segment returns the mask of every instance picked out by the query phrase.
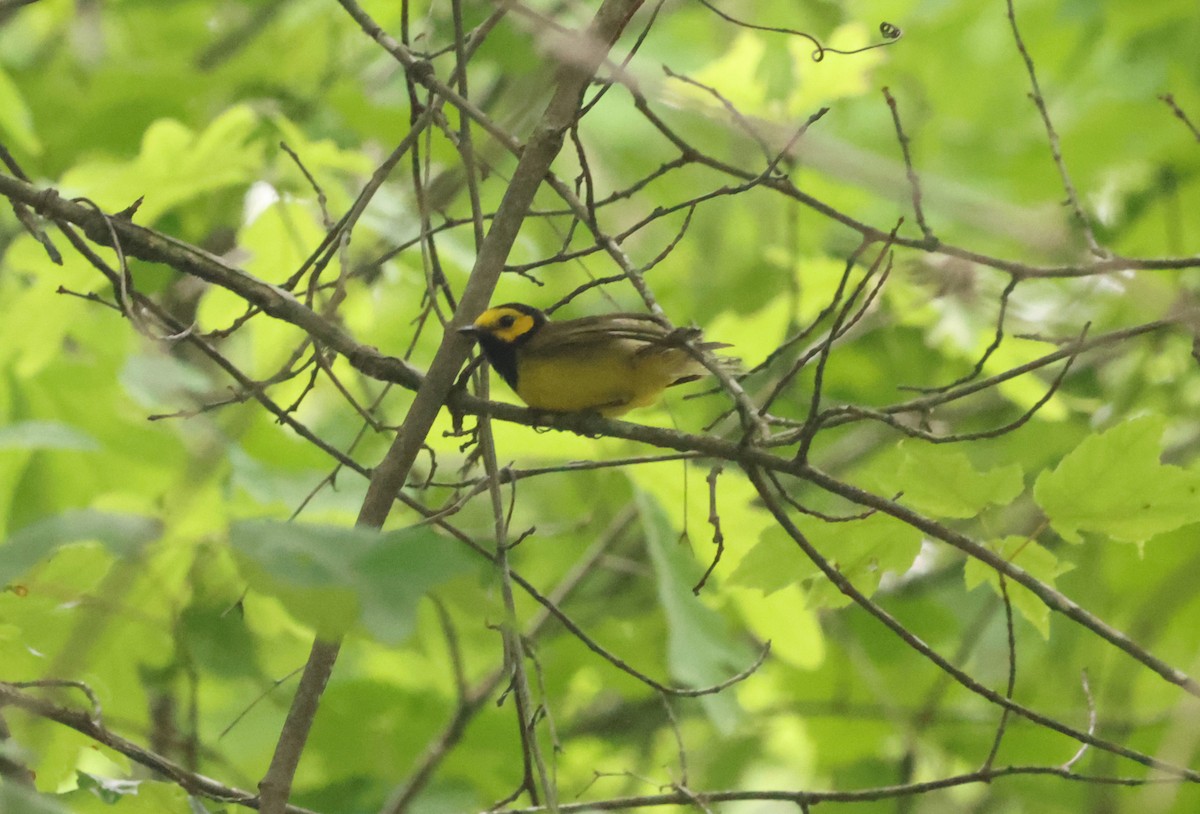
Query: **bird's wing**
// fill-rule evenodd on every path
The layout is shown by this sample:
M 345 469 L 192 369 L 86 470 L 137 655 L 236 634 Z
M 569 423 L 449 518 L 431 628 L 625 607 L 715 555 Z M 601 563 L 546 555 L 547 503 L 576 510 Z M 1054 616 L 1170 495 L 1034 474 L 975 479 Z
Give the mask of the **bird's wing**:
M 634 313 L 612 313 L 558 322 L 549 322 L 535 337 L 528 350 L 538 354 L 551 353 L 573 353 L 584 347 L 592 348 L 619 343 L 627 345 L 629 351 L 638 356 L 679 349 L 686 343 L 692 343 L 695 348 L 704 351 L 713 351 L 731 346 L 726 343 L 701 341 L 701 331 L 695 327 L 667 328 L 649 315 Z
M 549 323 L 543 330 L 548 341 L 552 339 L 555 345 L 559 347 L 595 344 L 616 340 L 629 340 L 651 344 L 663 344 L 672 332 L 647 315 L 635 314 L 607 314 L 602 316 L 587 317 L 556 323 Z

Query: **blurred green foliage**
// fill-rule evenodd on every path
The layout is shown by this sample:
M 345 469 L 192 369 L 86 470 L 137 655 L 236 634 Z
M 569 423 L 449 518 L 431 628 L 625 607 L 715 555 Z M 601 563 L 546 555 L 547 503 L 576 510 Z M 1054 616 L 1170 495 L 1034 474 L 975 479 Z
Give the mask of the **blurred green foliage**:
M 0 648 L 0 681 L 75 678 L 94 688 L 110 727 L 226 783 L 252 790 L 266 767 L 314 631 L 350 631 L 299 772 L 294 803 L 349 814 L 379 811 L 455 713 L 460 677 L 473 688 L 502 667 L 500 579 L 489 561 L 401 508 L 378 540 L 351 532 L 366 482 L 279 423 L 187 345 L 146 338 L 88 294 L 112 301 L 113 291 L 78 254 L 57 266 L 7 212 L 0 219 Z M 777 526 L 741 472 L 728 465 L 709 495 L 706 464 L 671 461 L 537 475 L 512 485 L 513 568 L 545 594 L 590 562 L 560 606 L 595 641 L 663 684 L 705 687 L 748 667 L 767 640 L 774 652 L 750 679 L 716 696 L 668 700 L 592 653 L 557 621 L 542 623 L 532 645 L 562 799 L 603 799 L 683 783 L 682 744 L 690 789 L 854 790 L 943 777 L 978 769 L 993 742 L 1000 711 L 952 683 L 842 596 Z M 34 181 L 117 212 L 144 197 L 134 220 L 215 253 L 271 284 L 289 279 L 408 128 L 413 114 L 402 70 L 333 3 L 310 0 L 115 0 L 108 3 L 45 0 L 0 12 L 0 140 Z M 814 60 L 810 41 L 736 27 L 696 2 L 666 4 L 627 70 L 654 110 L 702 153 L 755 174 L 804 120 L 827 105 L 781 169 L 799 189 L 852 219 L 919 239 L 900 147 L 881 87 L 897 98 L 931 228 L 945 244 L 1039 268 L 1092 261 L 1070 212 L 1001 2 L 740 1 L 716 4 L 741 20 L 802 30 L 843 51 L 880 41 L 879 22 L 898 24 L 904 37 L 884 48 Z M 825 428 L 811 449 L 815 465 L 971 535 L 1184 670 L 1197 670 L 1200 384 L 1187 323 L 1082 353 L 1057 393 L 1019 430 L 947 448 L 872 423 Z M 1157 96 L 1164 93 L 1200 122 L 1200 20 L 1193 0 L 1018 2 L 1018 18 L 1082 205 L 1105 248 L 1127 257 L 1195 256 L 1200 238 L 1200 144 Z M 698 203 L 686 234 L 645 278 L 672 319 L 733 345 L 749 370 L 827 307 L 860 236 L 825 214 L 761 186 Z M 899 249 L 881 294 L 827 360 L 824 402 L 882 408 L 966 375 L 993 340 L 1005 273 L 944 254 Z M 929 644 L 991 688 L 1004 687 L 1009 663 L 997 575 L 888 516 L 839 523 L 802 516 L 798 525 L 849 578 Z M 1009 583 L 1018 650 L 1016 699 L 1083 730 L 1094 704 L 1103 735 L 1170 762 L 1198 767 L 1194 701 Z M 415 243 L 422 215 L 407 157 L 384 184 L 325 278 L 340 281 L 336 318 L 358 341 L 427 366 L 441 333 L 424 309 L 430 258 Z M 1194 310 L 1195 270 L 1123 272 L 1021 283 L 1008 303 L 1004 341 L 980 371 L 992 377 L 1048 353 L 1089 327 L 1090 336 Z M 0 785 L 0 811 L 233 811 L 232 805 L 198 801 L 68 728 L 5 709 L 13 740 L 43 796 Z M 1014 776 L 887 803 L 836 804 L 839 811 L 1193 812 L 1200 803 L 1195 786 L 1132 788 Z M 267 390 L 316 435 L 369 468 L 379 460 L 412 397 L 330 361 L 344 392 L 308 370 Z M 481 707 L 416 801 L 414 811 L 478 811 L 511 793 L 523 770 L 511 698 Z M 548 98 L 553 71 L 535 22 L 511 12 L 471 59 L 470 94 L 490 117 L 523 139 Z M 578 126 L 596 201 L 633 185 L 679 155 L 614 86 Z M 161 266 L 132 261 L 132 283 L 200 332 L 230 328 L 246 311 L 238 297 Z M 979 432 L 1015 421 L 1044 397 L 1061 362 L 923 416 L 932 432 Z M 523 469 L 648 454 L 645 446 L 495 425 L 499 463 Z M 738 182 L 691 163 L 597 209 L 609 234 Z M 252 379 L 276 375 L 305 339 L 295 327 L 258 315 L 217 344 Z M 495 297 L 546 306 L 615 267 L 599 252 L 505 276 Z M 467 457 L 447 415 L 431 434 L 407 495 L 437 510 L 455 504 Z M 458 152 L 442 130 L 419 144 L 434 225 L 471 216 Z M 453 42 L 450 3 L 366 4 L 382 27 L 399 37 L 402 7 L 419 51 Z M 995 764 L 1063 765 L 1078 747 L 1067 738 L 1012 719 Z M 719 396 L 671 399 L 630 419 L 699 432 L 727 406 Z M 525 223 L 509 263 L 538 263 L 563 249 L 568 219 L 538 216 Z M 515 159 L 475 127 L 482 210 L 498 206 Z M 459 291 L 476 255 L 469 223 L 437 232 L 437 263 Z M 635 264 L 649 263 L 679 234 L 686 206 L 629 235 L 621 244 Z M 557 313 L 566 317 L 641 306 L 633 288 L 618 282 L 586 291 Z M 480 493 L 449 518 L 465 534 L 491 547 L 492 512 Z M 811 363 L 771 408 L 780 417 L 804 419 L 814 384 Z M 1146 777 L 1145 768 L 1092 749 L 1075 768 L 1083 774 Z M 841 517 L 862 509 L 789 480 L 789 496 L 811 510 Z M 690 591 L 714 556 L 713 509 L 725 534 L 723 558 L 698 598 Z M 761 399 L 778 381 L 778 367 L 745 383 Z M 478 26 L 497 6 L 465 2 L 465 25 Z M 573 180 L 581 166 L 569 142 L 555 169 Z M 623 56 L 650 15 L 644 8 L 613 54 Z M 532 625 L 542 607 L 519 593 L 518 620 Z M 536 4 L 577 25 L 584 7 Z M 345 395 L 376 408 L 369 428 Z M 439 77 L 449 76 L 453 51 L 433 57 Z M 544 186 L 534 210 L 563 208 Z M 322 202 L 281 141 L 320 185 Z M 580 227 L 567 248 L 588 246 Z

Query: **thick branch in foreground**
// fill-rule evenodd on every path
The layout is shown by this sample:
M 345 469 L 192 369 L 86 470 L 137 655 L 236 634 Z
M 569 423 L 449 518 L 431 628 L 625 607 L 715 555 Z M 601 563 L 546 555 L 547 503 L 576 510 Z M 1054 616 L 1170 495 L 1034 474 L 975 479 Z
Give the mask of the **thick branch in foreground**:
M 487 307 L 509 254 L 539 188 L 562 145 L 565 133 L 576 119 L 585 88 L 641 0 L 605 0 L 588 29 L 579 36 L 583 45 L 576 60 L 560 65 L 555 93 L 521 156 L 479 252 L 450 327 L 467 326 Z M 396 438 L 381 463 L 375 468 L 356 524 L 362 527 L 381 528 L 419 453 L 468 353 L 469 342 L 455 330 L 447 330 Z M 321 693 L 338 654 L 338 642 L 315 642 L 268 771 L 260 785 L 263 814 L 282 814 Z M 344 8 L 379 42 L 387 46 L 386 38 L 352 0 L 340 0 Z
M 525 147 L 501 203 L 485 237 L 450 328 L 467 326 L 487 307 L 506 260 L 536 194 L 577 115 L 583 93 L 610 46 L 620 34 L 631 15 L 641 4 L 640 0 L 610 0 L 603 4 L 586 32 L 580 35 L 581 59 L 561 65 L 555 94 Z M 375 470 L 359 519 L 359 525 L 380 527 L 389 512 L 394 495 L 401 488 L 437 414 L 445 402 L 469 349 L 469 341 L 455 330 L 447 330 L 390 451 Z M 355 16 L 355 4 L 342 0 L 342 4 Z

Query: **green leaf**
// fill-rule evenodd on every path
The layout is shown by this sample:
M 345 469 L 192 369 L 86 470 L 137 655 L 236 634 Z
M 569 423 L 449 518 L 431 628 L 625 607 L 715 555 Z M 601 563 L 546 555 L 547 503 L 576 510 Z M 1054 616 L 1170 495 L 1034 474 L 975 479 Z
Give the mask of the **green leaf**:
M 0 811 L 15 814 L 69 814 L 68 810 L 59 803 L 54 796 L 39 794 L 35 791 L 27 789 L 10 782 L 0 783 Z
M 363 529 L 256 520 L 234 524 L 229 537 L 244 575 L 254 589 L 277 597 L 294 616 L 327 636 L 340 635 L 360 620 L 372 636 L 386 644 L 399 644 L 412 633 L 419 600 L 432 588 L 469 569 L 474 562 L 463 549 L 424 525 L 381 533 Z
M 798 584 L 792 584 L 770 594 L 764 594 L 756 590 L 724 586 L 722 593 L 729 596 L 736 605 L 743 621 L 762 639 L 771 642 L 771 657 L 805 670 L 816 670 L 826 658 L 826 646 L 818 612 L 811 608 L 805 590 Z
M 60 546 L 78 541 L 97 540 L 118 556 L 127 556 L 158 536 L 161 530 L 158 521 L 146 517 L 108 514 L 91 510 L 79 510 L 65 513 L 30 525 L 16 532 L 0 550 L 0 585 L 8 584 Z
M 910 567 L 920 550 L 921 536 L 918 531 L 886 515 L 874 514 L 862 519 L 834 524 L 810 516 L 795 519 L 798 528 L 829 562 L 869 597 L 877 588 L 885 572 L 902 573 Z M 746 555 L 731 576 L 731 584 L 758 588 L 768 595 L 791 584 L 808 583 L 808 603 L 810 607 L 841 607 L 849 601 L 781 529 L 773 527 L 764 531 L 759 541 Z
M 715 685 L 744 669 L 753 661 L 754 654 L 731 634 L 724 618 L 693 594 L 692 588 L 702 576 L 704 569 L 692 556 L 691 548 L 678 539 L 661 505 L 649 494 L 639 490 L 635 494 L 642 525 L 646 533 L 646 543 L 656 574 L 659 598 L 668 624 L 668 664 L 672 676 L 687 686 L 700 687 Z M 702 697 L 705 708 L 718 726 L 731 727 L 736 721 L 737 707 L 731 692 Z
M 1073 570 L 1074 565 L 1061 561 L 1048 549 L 1025 537 L 1013 536 L 988 545 L 991 550 L 1021 568 L 1040 581 L 1054 588 L 1058 576 Z M 1043 601 L 1027 589 L 1011 580 L 1006 580 L 1006 587 L 1011 603 L 1023 617 L 1035 627 L 1044 639 L 1049 639 L 1050 610 Z M 1001 595 L 998 572 L 986 564 L 974 558 L 968 558 L 964 568 L 965 587 L 971 590 L 985 583 L 991 586 L 997 595 Z
M 247 105 L 233 105 L 212 120 L 204 130 L 196 131 L 173 119 L 161 119 L 150 124 L 143 136 L 139 154 L 133 162 L 98 159 L 80 164 L 64 175 L 60 185 L 83 191 L 98 198 L 103 207 L 124 208 L 140 197 L 145 197 L 135 216 L 139 223 L 150 224 L 186 201 L 226 188 L 247 185 L 254 179 L 262 161 L 262 145 L 253 138 L 259 122 L 258 115 Z
M 99 444 L 93 437 L 65 423 L 54 421 L 42 421 L 33 420 L 18 422 L 0 429 L 0 450 L 31 449 L 59 449 L 85 451 L 99 449 Z
M 753 545 L 730 575 L 729 580 L 730 584 L 756 588 L 769 595 L 787 586 L 801 582 L 818 574 L 819 570 L 782 529 L 771 527 L 763 531 L 758 541 Z
M 383 534 L 385 539 L 365 553 L 356 564 L 357 585 L 363 606 L 363 624 L 377 640 L 385 644 L 396 645 L 407 639 L 413 632 L 419 600 L 435 587 L 456 576 L 472 571 L 477 562 L 462 545 L 439 535 L 428 527 Z
M 977 471 L 963 451 L 917 442 L 906 441 L 900 445 L 903 456 L 897 475 L 899 488 L 903 490 L 903 501 L 922 511 L 940 517 L 960 518 L 975 517 L 987 505 L 1004 505 L 1014 500 L 1023 490 L 1022 468 L 1016 464 L 994 468 L 985 472 Z
M 21 93 L 10 77 L 4 70 L 0 69 L 0 132 L 4 133 L 10 142 L 31 155 L 38 155 L 43 151 L 34 129 L 31 112 Z
M 176 636 L 177 640 L 185 643 L 192 658 L 200 665 L 220 676 L 254 676 L 258 674 L 256 643 L 245 622 L 240 606 L 235 603 L 220 605 L 194 603 L 183 609 L 179 616 Z
M 798 518 L 796 524 L 823 556 L 863 593 L 869 597 L 877 590 L 884 573 L 902 574 L 908 570 L 920 552 L 921 532 L 887 515 L 876 513 L 862 519 L 846 522 L 832 523 L 809 517 Z M 813 607 L 841 607 L 852 601 L 823 575 L 814 580 L 808 594 L 809 604 Z
M 1161 440 L 1166 420 L 1160 416 L 1145 416 L 1122 423 L 1099 435 L 1089 436 L 1052 471 L 1042 472 L 1032 493 L 1058 533 L 1068 542 L 1081 543 L 1081 532 L 1095 532 L 1115 540 L 1138 543 L 1160 534 L 1200 520 L 1200 474 L 1160 463 Z
M 212 382 L 203 372 L 181 359 L 162 353 L 145 353 L 129 357 L 119 375 L 119 381 L 129 395 L 141 406 L 147 409 L 177 408 L 181 404 L 193 404 L 199 395 L 208 392 L 212 387 Z
M 116 803 L 123 797 L 129 795 L 136 795 L 141 781 L 98 777 L 79 770 L 77 774 L 77 782 L 80 789 L 88 790 L 104 802 L 110 804 Z
M 189 804 L 187 792 L 174 783 L 105 777 L 81 771 L 75 773 L 78 787 L 75 791 L 60 796 L 68 804 L 72 814 L 174 814 L 199 810 Z

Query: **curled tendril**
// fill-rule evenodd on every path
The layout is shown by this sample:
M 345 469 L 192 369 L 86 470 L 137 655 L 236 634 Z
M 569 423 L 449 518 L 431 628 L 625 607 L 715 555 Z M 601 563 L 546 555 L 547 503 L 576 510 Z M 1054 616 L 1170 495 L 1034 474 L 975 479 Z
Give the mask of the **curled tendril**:
M 749 29 L 801 37 L 811 42 L 815 46 L 810 58 L 815 62 L 822 62 L 826 53 L 834 53 L 842 55 L 851 55 L 891 44 L 903 35 L 900 28 L 886 21 L 879 24 L 879 30 L 885 41 L 850 50 L 842 50 L 824 46 L 815 36 L 802 31 L 781 27 L 767 26 L 748 22 L 734 17 L 718 8 L 709 0 L 698 0 L 702 5 L 721 18 L 735 25 Z
M 886 40 L 851 50 L 844 50 L 823 46 L 818 43 L 816 48 L 811 55 L 814 62 L 819 62 L 823 60 L 825 53 L 833 53 L 841 55 L 849 55 L 861 53 L 870 50 L 891 45 L 903 35 L 902 30 L 893 24 L 885 21 L 880 23 L 879 28 L 880 33 Z

